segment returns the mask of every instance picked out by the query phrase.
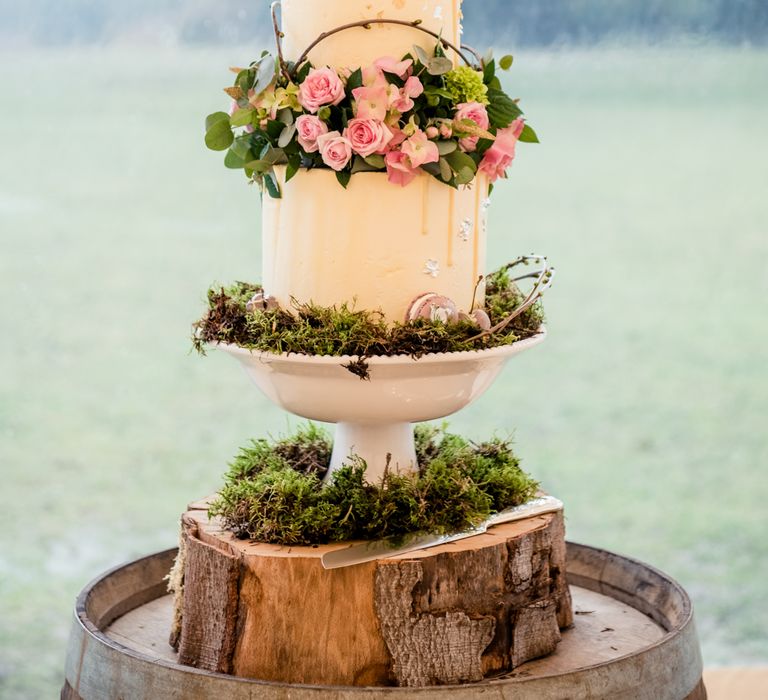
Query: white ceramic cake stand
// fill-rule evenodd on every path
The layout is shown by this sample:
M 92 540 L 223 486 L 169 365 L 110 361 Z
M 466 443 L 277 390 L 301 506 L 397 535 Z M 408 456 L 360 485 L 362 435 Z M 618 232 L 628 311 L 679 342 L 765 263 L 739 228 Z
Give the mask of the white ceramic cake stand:
M 513 344 L 487 350 L 432 354 L 416 359 L 406 356 L 381 356 L 368 358 L 369 378 L 364 380 L 342 366 L 357 358 L 349 357 L 284 354 L 250 351 L 234 345 L 219 344 L 219 348 L 236 357 L 249 375 L 266 396 L 283 409 L 304 418 L 337 424 L 331 463 L 326 479 L 341 466 L 351 453 L 367 461 L 366 479 L 371 483 L 379 481 L 384 473 L 389 455 L 389 469 L 403 473 L 417 469 L 412 423 L 436 419 L 453 414 L 480 397 L 491 385 L 507 361 L 513 356 L 543 341 L 547 333 L 543 330 L 536 335 Z

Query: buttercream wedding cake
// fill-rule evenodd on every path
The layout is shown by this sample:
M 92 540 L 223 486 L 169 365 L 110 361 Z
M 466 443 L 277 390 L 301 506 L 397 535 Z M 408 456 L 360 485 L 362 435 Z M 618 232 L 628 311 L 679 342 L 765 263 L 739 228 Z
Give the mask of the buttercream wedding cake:
M 324 685 L 415 686 L 476 682 L 552 652 L 572 617 L 565 572 L 562 503 L 538 493 L 538 484 L 521 469 L 508 441 L 475 442 L 417 423 L 449 415 L 476 399 L 490 386 L 508 357 L 543 340 L 542 313 L 536 302 L 553 279 L 543 257 L 526 256 L 486 274 L 487 213 L 494 181 L 506 175 L 519 141 L 538 141 L 517 103 L 505 93 L 496 71 L 511 67 L 510 55 L 496 60 L 461 44 L 461 0 L 284 0 L 271 6 L 278 50 L 234 71 L 230 108 L 207 116 L 205 144 L 225 153 L 225 166 L 240 171 L 261 191 L 262 279 L 209 290 L 207 314 L 195 326 L 195 346 L 201 351 L 216 346 L 235 356 L 263 391 L 278 405 L 305 418 L 337 423 L 335 441 L 313 424 L 281 442 L 255 441 L 240 451 L 218 496 L 191 507 L 182 520 L 182 544 L 172 578 L 177 607 L 172 639 L 182 664 L 267 681 Z M 540 269 L 515 276 L 518 264 L 543 263 Z M 516 283 L 534 280 L 527 295 Z

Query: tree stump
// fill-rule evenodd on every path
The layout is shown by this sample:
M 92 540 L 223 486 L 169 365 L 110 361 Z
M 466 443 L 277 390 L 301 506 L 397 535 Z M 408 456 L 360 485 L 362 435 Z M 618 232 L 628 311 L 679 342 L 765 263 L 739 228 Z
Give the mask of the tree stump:
M 178 644 L 180 662 L 200 669 L 277 682 L 353 686 L 421 686 L 475 682 L 555 651 L 562 629 L 572 624 L 571 599 L 565 576 L 565 543 L 562 511 L 494 527 L 486 533 L 453 543 L 340 569 L 324 570 L 320 558 L 325 552 L 349 546 L 340 544 L 311 547 L 285 547 L 239 540 L 208 518 L 205 501 L 191 506 L 182 518 L 182 545 L 176 578 L 179 625 L 170 638 Z

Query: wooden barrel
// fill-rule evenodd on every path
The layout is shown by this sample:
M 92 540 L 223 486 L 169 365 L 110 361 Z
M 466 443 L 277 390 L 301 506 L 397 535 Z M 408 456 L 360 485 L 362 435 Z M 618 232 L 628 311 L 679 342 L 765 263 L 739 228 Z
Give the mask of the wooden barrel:
M 574 627 L 566 631 L 554 655 L 526 663 L 507 675 L 472 684 L 423 688 L 305 686 L 238 678 L 180 666 L 167 642 L 173 607 L 164 582 L 177 550 L 164 551 L 115 569 L 94 580 L 78 597 L 67 654 L 63 700 L 249 700 L 257 697 L 264 700 L 343 700 L 385 698 L 389 700 L 473 700 L 477 698 L 527 700 L 609 700 L 705 700 L 700 653 L 690 600 L 680 585 L 662 573 L 642 563 L 595 548 L 568 543 L 568 574 L 576 616 Z

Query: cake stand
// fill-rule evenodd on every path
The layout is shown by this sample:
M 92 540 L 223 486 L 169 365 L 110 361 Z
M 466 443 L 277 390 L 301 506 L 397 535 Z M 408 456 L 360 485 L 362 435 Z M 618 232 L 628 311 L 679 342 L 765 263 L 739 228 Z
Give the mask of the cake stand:
M 346 368 L 356 357 L 318 356 L 251 351 L 234 345 L 220 344 L 216 346 L 239 360 L 246 372 L 266 396 L 284 410 L 308 419 L 336 424 L 335 439 L 330 467 L 325 477 L 326 481 L 354 454 L 367 463 L 366 478 L 371 484 L 379 482 L 387 469 L 403 473 L 416 471 L 418 467 L 414 442 L 413 423 L 437 419 L 453 414 L 479 398 L 492 384 L 510 358 L 542 342 L 547 334 L 543 328 L 535 336 L 511 344 L 486 350 L 431 354 L 416 358 L 409 356 L 376 356 L 364 359 L 368 366 L 368 378 L 362 379 Z

